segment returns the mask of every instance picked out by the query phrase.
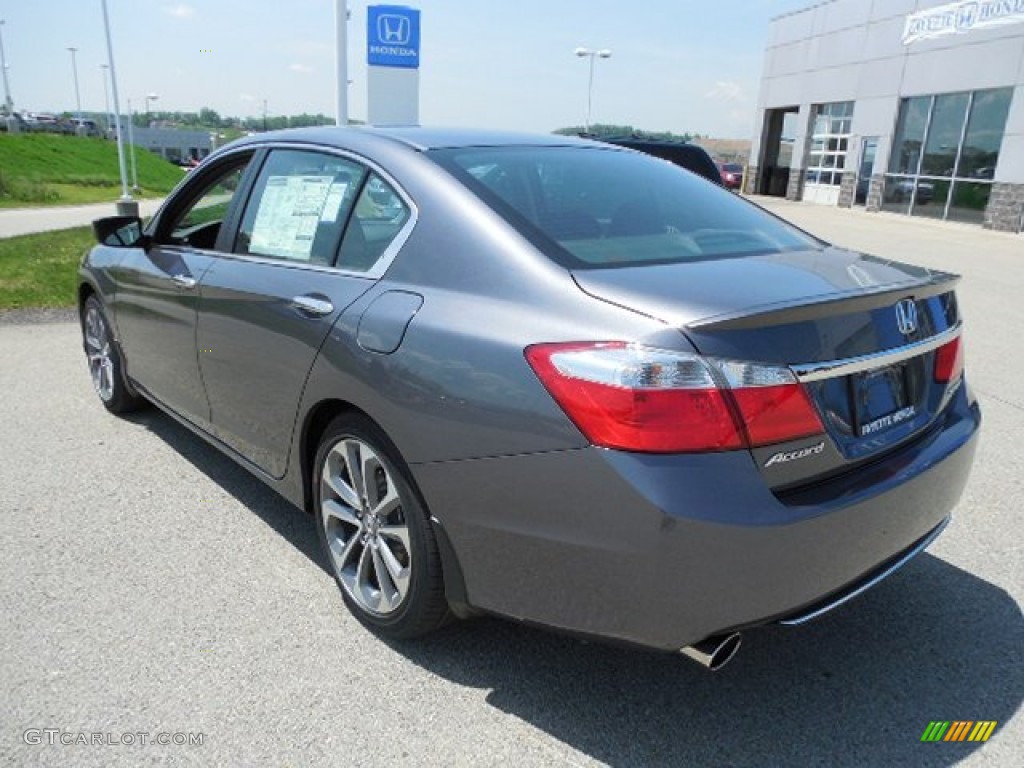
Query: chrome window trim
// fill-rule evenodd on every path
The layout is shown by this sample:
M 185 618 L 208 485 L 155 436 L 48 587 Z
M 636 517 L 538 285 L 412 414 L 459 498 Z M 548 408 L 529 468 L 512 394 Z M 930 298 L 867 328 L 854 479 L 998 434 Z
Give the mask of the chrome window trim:
M 932 337 L 897 348 L 860 356 L 838 360 L 794 365 L 789 366 L 799 381 L 805 383 L 843 376 L 895 364 L 916 356 L 932 351 L 960 336 L 962 331 L 962 327 L 959 321 L 956 325 Z
M 221 159 L 240 152 L 257 152 L 261 150 L 288 149 L 336 155 L 356 163 L 375 173 L 392 187 L 411 212 L 408 219 L 372 267 L 364 271 L 347 269 L 331 265 L 313 264 L 300 261 L 250 254 L 242 254 L 231 251 L 207 251 L 215 254 L 217 258 L 302 269 L 317 272 L 376 280 L 383 276 L 412 233 L 419 216 L 418 206 L 394 177 L 370 159 L 351 151 L 342 148 L 298 142 L 284 142 L 278 141 L 246 145 L 216 156 Z M 250 202 L 246 199 L 243 212 Z

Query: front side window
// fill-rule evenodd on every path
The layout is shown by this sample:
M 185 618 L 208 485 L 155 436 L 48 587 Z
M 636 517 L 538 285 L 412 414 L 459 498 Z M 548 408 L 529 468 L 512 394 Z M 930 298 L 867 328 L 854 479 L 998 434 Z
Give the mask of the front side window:
M 207 171 L 182 193 L 184 203 L 169 212 L 169 216 L 162 220 L 155 235 L 156 242 L 173 245 L 186 245 L 202 249 L 214 249 L 221 227 L 241 182 L 242 177 L 252 156 L 246 155 L 229 160 L 218 168 Z
M 558 262 L 572 269 L 629 266 L 645 263 L 671 263 L 725 256 L 772 253 L 817 247 L 817 241 L 727 191 L 673 165 L 637 153 L 609 148 L 565 147 L 500 147 L 433 150 L 429 155 Z
M 340 239 L 365 173 L 361 166 L 344 158 L 324 153 L 303 150 L 281 149 L 272 151 L 260 171 L 244 213 L 234 247 L 235 252 L 298 262 L 326 265 L 334 264 Z

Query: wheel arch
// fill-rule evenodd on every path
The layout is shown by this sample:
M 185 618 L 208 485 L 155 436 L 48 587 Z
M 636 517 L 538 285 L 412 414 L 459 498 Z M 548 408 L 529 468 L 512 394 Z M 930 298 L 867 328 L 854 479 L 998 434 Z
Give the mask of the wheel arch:
M 359 415 L 369 420 L 387 437 L 387 432 L 371 415 L 351 402 L 340 399 L 328 399 L 320 402 L 310 408 L 303 422 L 300 438 L 300 466 L 302 482 L 303 510 L 313 515 L 313 466 L 322 437 L 332 421 L 339 416 L 348 414 Z M 392 443 L 393 447 L 405 466 L 414 491 L 427 514 L 438 545 L 445 596 L 454 614 L 460 617 L 467 617 L 474 614 L 474 610 L 469 606 L 463 573 L 457 554 L 444 526 L 431 510 L 419 487 L 414 474 L 405 462 L 400 450 Z

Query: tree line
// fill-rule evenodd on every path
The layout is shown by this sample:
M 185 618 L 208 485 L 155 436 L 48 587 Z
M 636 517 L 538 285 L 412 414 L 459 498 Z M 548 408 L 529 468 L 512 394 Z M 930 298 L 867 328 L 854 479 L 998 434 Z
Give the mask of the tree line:
M 646 131 L 630 125 L 599 124 L 590 125 L 588 130 L 583 126 L 573 126 L 556 129 L 555 134 L 572 136 L 585 135 L 599 138 L 630 137 L 653 140 L 687 142 L 702 138 L 701 134 L 692 134 L 688 132 L 680 134 L 669 131 Z

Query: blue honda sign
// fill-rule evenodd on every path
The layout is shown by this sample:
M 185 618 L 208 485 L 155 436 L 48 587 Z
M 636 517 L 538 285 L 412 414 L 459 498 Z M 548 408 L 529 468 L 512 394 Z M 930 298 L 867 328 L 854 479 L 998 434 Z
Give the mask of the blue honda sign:
M 368 64 L 372 66 L 394 67 L 414 69 L 419 69 L 420 39 L 420 10 L 402 6 L 369 6 L 368 11 Z

